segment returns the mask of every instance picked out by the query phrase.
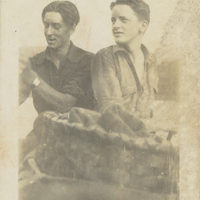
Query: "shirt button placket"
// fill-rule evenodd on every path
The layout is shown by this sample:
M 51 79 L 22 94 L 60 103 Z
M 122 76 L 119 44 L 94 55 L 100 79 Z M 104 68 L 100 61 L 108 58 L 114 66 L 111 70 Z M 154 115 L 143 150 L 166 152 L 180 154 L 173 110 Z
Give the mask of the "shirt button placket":
M 59 84 L 59 69 L 57 69 L 55 73 L 56 73 L 55 80 L 55 87 L 58 88 Z

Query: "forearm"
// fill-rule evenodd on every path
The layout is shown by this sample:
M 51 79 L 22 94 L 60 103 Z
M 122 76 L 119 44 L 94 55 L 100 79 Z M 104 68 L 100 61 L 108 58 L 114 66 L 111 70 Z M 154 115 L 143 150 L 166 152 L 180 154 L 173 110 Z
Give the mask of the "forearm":
M 29 96 L 31 91 L 30 87 L 29 87 L 25 84 L 21 82 L 19 82 L 19 86 L 18 93 L 19 94 L 18 97 L 19 97 L 18 100 L 18 104 L 19 106 L 24 103 Z
M 33 91 L 39 95 L 45 102 L 51 105 L 54 109 L 55 110 L 61 113 L 68 112 L 76 103 L 77 99 L 74 97 L 68 94 L 64 94 L 60 92 L 57 91 L 51 87 L 42 80 L 40 80 L 40 84 L 37 87 L 33 88 Z
M 20 83 L 24 83 L 22 84 L 27 88 L 32 89 L 34 93 L 36 93 L 43 101 L 45 103 L 53 108 L 53 110 L 63 113 L 69 111 L 75 104 L 77 100 L 76 98 L 68 94 L 65 94 L 57 91 L 51 87 L 41 79 L 39 85 L 35 86 L 34 85 L 34 81 L 38 78 L 38 74 L 31 68 L 31 64 L 29 61 L 26 66 L 20 74 Z

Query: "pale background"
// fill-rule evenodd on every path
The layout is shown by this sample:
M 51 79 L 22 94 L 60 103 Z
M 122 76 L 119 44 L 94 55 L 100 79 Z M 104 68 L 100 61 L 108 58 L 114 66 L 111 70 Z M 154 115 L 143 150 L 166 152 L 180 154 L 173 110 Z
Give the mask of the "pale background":
M 41 13 L 44 6 L 52 1 L 47 0 L 1 0 L 1 7 L 1 80 L 1 116 L 0 165 L 0 199 L 4 200 L 13 200 L 17 199 L 17 170 L 18 166 L 17 161 L 17 148 L 18 134 L 23 138 L 27 133 L 31 126 L 36 113 L 33 109 L 31 99 L 18 108 L 17 104 L 18 72 L 18 52 L 20 46 L 33 46 L 37 47 L 46 45 L 43 33 L 43 28 L 41 20 Z M 95 52 L 104 47 L 114 43 L 111 34 L 110 12 L 109 7 L 111 0 L 75 0 L 71 1 L 76 4 L 80 12 L 81 20 L 72 39 L 76 45 L 90 51 Z M 183 125 L 184 139 L 181 140 L 181 147 L 185 149 L 184 154 L 181 150 L 181 157 L 184 157 L 184 162 L 181 163 L 181 196 L 180 200 L 199 200 L 199 189 L 196 170 L 200 167 L 198 166 L 199 158 L 193 152 L 199 152 L 200 140 L 195 142 L 190 138 L 196 138 L 193 132 L 188 131 L 189 127 L 184 129 Z M 146 0 L 151 9 L 151 22 L 143 42 L 153 52 L 158 46 L 165 26 L 169 18 L 173 13 L 177 0 Z M 194 77 L 199 77 L 196 71 L 196 66 L 192 68 Z M 186 102 L 185 106 L 188 110 L 190 105 Z M 198 96 L 194 96 L 194 100 L 198 101 Z M 199 3 L 199 0 L 193 0 L 193 2 Z M 186 2 L 191 0 L 181 0 Z M 190 27 L 192 32 L 194 27 Z M 181 109 L 184 111 L 184 107 Z

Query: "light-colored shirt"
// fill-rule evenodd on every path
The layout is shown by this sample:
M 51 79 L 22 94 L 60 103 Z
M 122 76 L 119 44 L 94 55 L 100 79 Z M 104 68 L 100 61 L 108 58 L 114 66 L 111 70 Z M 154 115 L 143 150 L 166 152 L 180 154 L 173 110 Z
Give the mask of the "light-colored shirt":
M 113 45 L 103 49 L 99 51 L 93 59 L 91 68 L 92 84 L 93 89 L 95 98 L 97 103 L 98 111 L 103 112 L 110 104 L 119 104 L 125 107 L 125 109 L 133 113 L 137 116 L 141 118 L 148 118 L 152 116 L 152 112 L 150 106 L 154 99 L 154 92 L 157 91 L 157 85 L 158 81 L 155 58 L 152 56 L 144 45 L 141 45 L 141 49 L 144 55 L 144 72 L 142 77 L 140 81 L 139 80 L 133 64 L 126 50 L 117 45 Z

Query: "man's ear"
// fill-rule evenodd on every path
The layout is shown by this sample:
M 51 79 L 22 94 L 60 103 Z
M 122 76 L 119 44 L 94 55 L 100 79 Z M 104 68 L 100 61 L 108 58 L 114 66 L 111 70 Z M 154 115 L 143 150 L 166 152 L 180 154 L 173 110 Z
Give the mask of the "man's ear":
M 147 29 L 149 24 L 148 23 L 146 20 L 142 20 L 144 21 L 141 21 L 140 30 L 141 33 L 145 33 Z
M 76 27 L 75 23 L 71 28 L 70 35 L 71 35 L 75 32 L 76 28 Z

